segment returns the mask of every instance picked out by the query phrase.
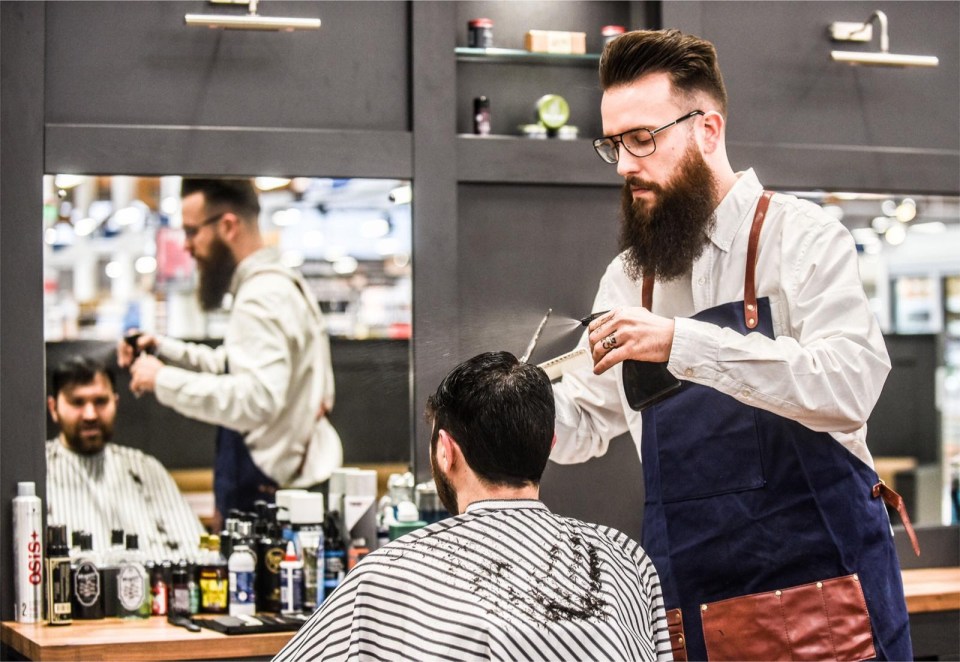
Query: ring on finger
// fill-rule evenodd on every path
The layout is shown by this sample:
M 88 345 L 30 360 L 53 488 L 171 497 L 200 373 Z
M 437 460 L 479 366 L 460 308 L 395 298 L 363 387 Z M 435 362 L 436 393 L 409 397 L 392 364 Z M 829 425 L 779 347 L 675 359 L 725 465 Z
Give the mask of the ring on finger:
M 602 341 L 602 346 L 605 350 L 609 351 L 615 347 L 617 343 L 615 333 L 605 337 Z

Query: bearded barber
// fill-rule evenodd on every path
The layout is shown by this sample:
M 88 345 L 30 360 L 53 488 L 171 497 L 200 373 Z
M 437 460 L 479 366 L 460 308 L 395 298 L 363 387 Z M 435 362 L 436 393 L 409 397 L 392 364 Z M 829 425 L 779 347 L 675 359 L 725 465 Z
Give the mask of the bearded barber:
M 564 464 L 604 454 L 611 438 L 629 431 L 640 449 L 646 492 L 642 542 L 660 572 L 678 659 L 747 659 L 913 659 L 901 578 L 884 499 L 897 497 L 879 482 L 866 441 L 866 423 L 891 366 L 883 340 L 862 288 L 855 245 L 847 229 L 817 206 L 784 194 L 767 194 L 753 170 L 734 172 L 725 151 L 726 95 L 713 44 L 672 30 L 628 32 L 605 47 L 600 66 L 604 136 L 593 142 L 598 155 L 624 177 L 620 253 L 601 279 L 593 310 L 610 312 L 592 321 L 581 343 L 592 351 L 594 369 L 567 375 L 555 388 L 558 442 L 551 458 Z M 622 384 L 622 361 L 662 362 L 682 386 L 641 414 L 627 405 Z
M 342 446 L 338 435 L 325 416 L 335 401 L 328 335 L 317 302 L 300 274 L 282 265 L 276 248 L 265 247 L 258 224 L 260 208 L 256 190 L 250 180 L 210 179 L 184 179 L 182 185 L 182 213 L 185 248 L 198 263 L 200 307 L 208 311 L 220 308 L 228 291 L 232 296 L 229 321 L 222 345 L 217 348 L 144 333 L 136 341 L 139 358 L 123 339 L 118 344 L 118 360 L 121 367 L 130 366 L 133 393 L 155 392 L 158 401 L 186 416 L 218 426 L 214 470 L 214 488 L 218 520 L 235 508 L 249 512 L 256 500 L 270 501 L 279 487 L 313 487 L 323 484 L 342 462 Z

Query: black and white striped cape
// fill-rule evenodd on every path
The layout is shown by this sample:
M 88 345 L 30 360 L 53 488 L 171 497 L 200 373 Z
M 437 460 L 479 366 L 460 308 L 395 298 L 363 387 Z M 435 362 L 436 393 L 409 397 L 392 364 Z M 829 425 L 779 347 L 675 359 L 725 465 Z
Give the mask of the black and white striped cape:
M 541 501 L 531 500 L 473 502 L 462 516 L 451 517 L 409 534 L 365 557 L 274 660 L 344 659 L 465 660 L 672 660 L 659 579 L 651 562 L 638 544 L 620 531 L 552 514 Z

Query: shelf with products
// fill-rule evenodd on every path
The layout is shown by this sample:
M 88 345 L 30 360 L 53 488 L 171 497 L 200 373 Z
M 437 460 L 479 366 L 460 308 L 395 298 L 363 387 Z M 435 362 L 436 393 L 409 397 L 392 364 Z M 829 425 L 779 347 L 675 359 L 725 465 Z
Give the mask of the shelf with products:
M 562 65 L 581 67 L 594 67 L 599 63 L 600 53 L 573 54 L 534 52 L 517 49 L 457 47 L 455 51 L 457 60 L 463 62 L 483 62 L 499 64 L 507 63 L 526 64 Z

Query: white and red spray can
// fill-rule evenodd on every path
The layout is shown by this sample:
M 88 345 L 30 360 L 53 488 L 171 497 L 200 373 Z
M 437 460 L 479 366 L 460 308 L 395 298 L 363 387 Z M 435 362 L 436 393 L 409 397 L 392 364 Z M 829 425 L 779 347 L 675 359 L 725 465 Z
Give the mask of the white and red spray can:
M 42 534 L 42 509 L 41 500 L 36 494 L 35 482 L 18 482 L 17 496 L 13 500 L 13 528 L 15 587 L 15 617 L 17 621 L 27 623 L 41 622 L 42 618 L 43 539 Z

